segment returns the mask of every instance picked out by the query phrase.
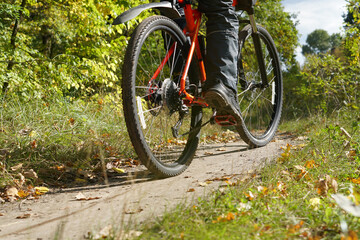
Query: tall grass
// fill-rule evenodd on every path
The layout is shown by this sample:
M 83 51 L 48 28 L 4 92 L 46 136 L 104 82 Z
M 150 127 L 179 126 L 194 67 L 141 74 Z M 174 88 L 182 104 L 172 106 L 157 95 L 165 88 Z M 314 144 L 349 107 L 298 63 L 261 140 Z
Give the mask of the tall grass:
M 9 180 L 5 173 L 10 171 L 12 166 L 22 163 L 24 168 L 32 168 L 44 179 L 59 180 L 59 176 L 52 174 L 51 169 L 67 166 L 81 169 L 96 168 L 102 158 L 120 159 L 126 157 L 130 157 L 134 155 L 127 133 L 119 101 L 112 101 L 99 98 L 99 101 L 86 101 L 78 100 L 71 102 L 64 99 L 48 102 L 40 100 L 34 100 L 30 102 L 11 101 L 4 101 L 0 110 L 0 159 L 2 163 L 3 173 L 0 177 L 0 186 L 6 185 Z

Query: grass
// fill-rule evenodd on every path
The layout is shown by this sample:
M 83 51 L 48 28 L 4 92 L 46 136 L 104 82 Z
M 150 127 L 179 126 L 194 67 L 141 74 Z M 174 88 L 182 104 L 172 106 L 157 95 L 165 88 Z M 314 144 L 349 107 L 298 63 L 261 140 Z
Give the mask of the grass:
M 76 170 L 81 169 L 95 169 L 100 167 L 101 160 L 114 159 L 123 160 L 134 155 L 123 118 L 119 103 L 108 100 L 100 99 L 96 102 L 86 102 L 79 100 L 70 103 L 64 100 L 47 103 L 43 101 L 35 101 L 26 103 L 14 101 L 3 102 L 0 111 L 0 158 L 1 162 L 0 187 L 10 184 L 16 174 L 11 168 L 22 163 L 22 169 L 32 169 L 39 174 L 40 179 L 50 185 L 77 178 Z M 66 174 L 57 169 L 65 168 L 74 170 Z
M 342 194 L 355 203 L 360 204 L 360 121 L 358 113 L 343 110 L 330 117 L 316 117 L 281 125 L 283 131 L 298 129 L 298 134 L 306 137 L 305 142 L 293 146 L 289 145 L 275 163 L 263 169 L 259 173 L 251 175 L 250 179 L 229 184 L 227 188 L 221 188 L 204 198 L 199 199 L 194 206 L 179 205 L 174 211 L 165 214 L 162 218 L 152 219 L 140 225 L 133 225 L 132 229 L 142 233 L 138 239 L 356 239 L 360 229 L 360 219 L 343 210 L 345 203 L 336 203 L 332 194 Z M 118 235 L 114 234 L 108 239 L 116 239 Z
M 304 137 L 305 143 L 286 147 L 282 156 L 277 159 L 276 163 L 264 168 L 261 172 L 251 174 L 244 179 L 227 183 L 229 187 L 221 188 L 205 198 L 199 199 L 195 206 L 180 205 L 173 211 L 165 214 L 162 218 L 152 219 L 140 225 L 129 226 L 142 234 L 138 239 L 320 239 L 356 239 L 360 226 L 360 220 L 344 210 L 332 199 L 332 194 L 341 193 L 356 203 L 360 202 L 360 145 L 360 119 L 358 113 L 345 108 L 329 117 L 319 116 L 283 123 L 280 129 Z M 104 163 L 115 160 L 123 164 L 135 154 L 128 138 L 119 102 L 108 99 L 100 99 L 94 102 L 86 102 L 79 100 L 70 103 L 64 100 L 48 103 L 42 101 L 27 103 L 12 101 L 3 103 L 0 113 L 0 187 L 20 182 L 19 174 L 33 168 L 39 175 L 38 179 L 25 179 L 33 184 L 58 185 L 64 186 L 68 183 L 77 182 L 79 178 L 89 182 L 82 172 L 101 170 Z M 202 138 L 206 142 L 206 135 L 215 133 L 219 130 L 215 126 L 205 128 Z M 116 231 L 109 239 L 118 237 Z

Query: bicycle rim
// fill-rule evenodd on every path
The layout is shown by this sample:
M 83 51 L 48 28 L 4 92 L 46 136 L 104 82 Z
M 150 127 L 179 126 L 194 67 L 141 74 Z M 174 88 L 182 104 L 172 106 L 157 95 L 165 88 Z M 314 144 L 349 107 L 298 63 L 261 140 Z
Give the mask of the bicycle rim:
M 282 78 L 279 60 L 275 46 L 272 39 L 266 30 L 261 27 L 258 28 L 260 37 L 261 47 L 264 59 L 268 83 L 267 87 L 261 86 L 261 75 L 255 52 L 254 44 L 251 37 L 252 31 L 250 25 L 240 33 L 239 74 L 238 95 L 241 112 L 242 112 L 243 120 L 240 133 L 243 139 L 249 144 L 254 147 L 263 146 L 269 142 L 273 138 L 280 120 L 282 104 Z
M 129 132 L 133 145 L 140 159 L 147 168 L 157 175 L 163 177 L 174 176 L 184 171 L 191 161 L 197 148 L 198 140 L 197 131 L 181 136 L 200 123 L 201 116 L 200 109 L 189 109 L 187 114 L 186 108 L 182 103 L 178 93 L 180 76 L 185 63 L 184 54 L 185 38 L 174 22 L 164 17 L 156 16 L 145 20 L 138 28 L 133 37 L 126 59 L 123 79 L 124 111 Z M 173 130 L 180 118 L 180 110 L 185 115 L 176 135 Z

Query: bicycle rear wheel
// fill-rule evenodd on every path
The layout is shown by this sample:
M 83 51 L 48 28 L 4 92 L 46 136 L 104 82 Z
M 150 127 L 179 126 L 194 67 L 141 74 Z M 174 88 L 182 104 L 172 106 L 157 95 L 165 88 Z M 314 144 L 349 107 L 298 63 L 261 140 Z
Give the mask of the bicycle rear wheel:
M 261 76 L 258 62 L 256 56 L 254 44 L 252 37 L 252 29 L 249 24 L 239 32 L 239 41 L 238 82 L 238 98 L 243 118 L 243 122 L 237 128 L 243 140 L 248 143 L 251 147 L 258 147 L 266 145 L 274 136 L 278 126 L 281 117 L 282 107 L 282 94 L 283 88 L 282 77 L 279 58 L 275 45 L 272 38 L 265 28 L 258 26 L 258 32 L 260 37 L 261 49 L 263 54 L 268 82 L 268 86 L 262 86 Z
M 129 43 L 124 61 L 122 82 L 124 115 L 131 140 L 139 159 L 148 169 L 159 177 L 169 177 L 179 174 L 184 171 L 193 159 L 198 144 L 202 113 L 200 107 L 193 107 L 189 109 L 184 105 L 178 93 L 180 77 L 185 64 L 186 38 L 181 29 L 171 19 L 161 16 L 153 16 L 144 20 L 136 29 Z M 176 127 L 183 115 L 181 127 Z M 179 130 L 174 132 L 174 127 Z

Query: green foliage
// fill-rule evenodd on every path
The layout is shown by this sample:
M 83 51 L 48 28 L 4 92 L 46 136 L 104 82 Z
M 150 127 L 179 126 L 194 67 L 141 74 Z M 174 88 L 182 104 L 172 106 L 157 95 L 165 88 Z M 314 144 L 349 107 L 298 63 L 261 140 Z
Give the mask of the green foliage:
M 118 26 L 112 26 L 111 23 L 116 16 L 131 7 L 146 3 L 148 1 L 133 0 L 129 1 L 107 0 L 103 1 L 91 0 L 80 1 L 28 0 L 5 0 L 0 6 L 0 88 L 9 83 L 7 95 L 11 97 L 30 98 L 48 98 L 52 96 L 67 96 L 74 98 L 91 96 L 99 92 L 120 92 L 119 85 L 122 60 L 129 36 L 137 22 L 148 16 L 149 12 L 142 14 L 134 21 Z M 256 8 L 258 18 L 262 24 L 266 26 L 273 36 L 282 56 L 282 60 L 287 64 L 294 63 L 294 50 L 297 44 L 297 31 L 291 15 L 284 12 L 280 0 L 271 0 L 273 1 L 261 2 Z M 17 28 L 15 22 L 20 19 L 21 12 L 22 16 Z M 23 2 L 26 7 L 20 7 Z
M 346 38 L 344 48 L 345 46 L 345 52 L 348 58 L 348 63 L 354 66 L 359 66 L 360 64 L 360 50 L 359 52 L 360 46 L 360 27 L 359 29 L 360 21 L 360 0 L 348 0 L 347 8 L 348 12 L 348 15 L 350 15 L 352 20 L 350 22 L 346 22 L 346 27 L 345 25 L 346 33 Z
M 291 81 L 295 83 L 292 87 L 289 98 L 288 105 L 295 107 L 303 114 L 312 114 L 320 111 L 327 112 L 331 112 L 344 106 L 350 106 L 357 109 L 359 106 L 359 98 L 360 86 L 359 84 L 360 68 L 353 66 L 349 66 L 345 64 L 331 55 L 320 56 L 314 55 L 308 55 L 305 64 L 300 74 Z M 293 109 L 294 113 L 298 111 Z
M 81 1 L 76 0 L 60 2 L 51 0 L 27 1 L 25 6 L 22 10 L 19 1 L 6 0 L 1 6 L 0 14 L 1 18 L 0 23 L 0 87 L 9 82 L 8 93 L 11 97 L 18 96 L 28 98 L 40 98 L 57 95 L 75 97 L 82 97 L 91 96 L 100 92 L 120 92 L 119 85 L 119 72 L 128 38 L 133 28 L 133 22 L 119 26 L 112 26 L 111 23 L 116 16 L 133 5 L 138 5 L 144 2 L 139 0 L 125 1 L 108 0 L 104 1 L 95 1 L 91 0 Z M 16 32 L 14 26 L 15 21 L 19 18 L 20 11 L 26 12 Z M 11 38 L 16 33 L 14 47 L 10 45 Z M 147 16 L 141 15 L 140 19 Z
M 285 93 L 287 104 L 284 105 L 284 115 L 298 117 L 302 115 L 314 114 L 320 111 L 330 113 L 345 106 L 349 106 L 356 109 L 360 107 L 359 93 L 360 91 L 360 59 L 359 55 L 360 43 L 360 34 L 359 29 L 356 24 L 348 24 L 342 38 L 340 34 L 334 34 L 330 36 L 323 30 L 316 30 L 308 36 L 308 45 L 303 46 L 303 52 L 314 53 L 320 55 L 308 54 L 304 65 L 302 69 L 294 67 L 288 72 L 284 74 L 285 78 Z M 348 0 L 348 12 L 352 14 L 355 23 L 360 21 L 359 12 L 354 10 L 359 9 L 360 0 Z M 335 52 L 324 52 L 327 46 L 335 47 Z M 324 44 L 324 39 L 328 39 L 327 44 Z
M 255 13 L 256 21 L 265 27 L 269 32 L 274 40 L 276 46 L 279 52 L 281 60 L 286 68 L 290 68 L 296 63 L 295 56 L 295 48 L 299 45 L 298 38 L 298 31 L 296 28 L 297 25 L 296 16 L 284 11 L 284 8 L 281 3 L 281 0 L 271 0 L 267 1 L 257 1 L 255 8 Z

